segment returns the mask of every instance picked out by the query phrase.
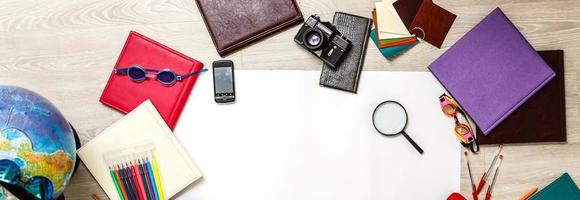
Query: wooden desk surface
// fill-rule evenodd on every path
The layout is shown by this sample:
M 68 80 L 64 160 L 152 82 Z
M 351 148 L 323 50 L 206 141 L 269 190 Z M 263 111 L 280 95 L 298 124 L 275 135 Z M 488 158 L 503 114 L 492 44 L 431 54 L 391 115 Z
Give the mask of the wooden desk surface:
M 64 114 L 79 132 L 83 144 L 120 118 L 121 114 L 99 103 L 98 99 L 130 30 L 139 32 L 209 65 L 214 60 L 221 59 L 216 52 L 196 6 L 193 0 L 44 0 L 2 0 L 0 7 L 0 84 L 16 85 L 36 91 L 51 100 Z M 494 192 L 495 199 L 514 199 L 533 187 L 544 186 L 564 172 L 569 172 L 576 182 L 580 183 L 580 100 L 579 96 L 580 68 L 580 0 L 521 0 L 517 1 L 475 0 L 433 0 L 458 16 L 441 49 L 422 42 L 392 62 L 384 59 L 373 44 L 369 44 L 363 70 L 414 71 L 427 71 L 426 66 L 439 56 L 493 9 L 499 5 L 537 50 L 565 49 L 565 74 L 568 142 L 564 144 L 542 144 L 510 145 L 505 148 L 505 159 Z M 295 44 L 291 39 L 299 28 L 294 27 L 226 57 L 234 61 L 239 69 L 295 69 L 320 70 L 321 62 Z M 300 0 L 300 8 L 305 16 L 316 13 L 331 21 L 334 12 L 341 11 L 365 16 L 369 16 L 375 0 Z M 84 166 L 80 167 L 65 192 L 67 199 L 89 199 L 94 192 L 103 199 L 107 197 Z M 471 159 L 477 180 L 497 147 L 484 147 L 481 154 Z M 461 193 L 470 194 L 470 186 L 466 168 L 462 162 Z

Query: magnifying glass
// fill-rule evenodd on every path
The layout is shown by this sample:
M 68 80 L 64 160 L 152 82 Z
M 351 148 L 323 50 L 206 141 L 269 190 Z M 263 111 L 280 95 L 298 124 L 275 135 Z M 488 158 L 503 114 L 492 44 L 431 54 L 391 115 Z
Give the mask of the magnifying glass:
M 404 107 L 399 103 L 395 101 L 389 100 L 381 103 L 376 107 L 373 113 L 372 119 L 373 125 L 376 130 L 383 135 L 388 136 L 393 136 L 401 134 L 411 143 L 418 152 L 422 154 L 423 150 L 412 140 L 404 130 L 407 124 L 408 118 L 407 113 Z

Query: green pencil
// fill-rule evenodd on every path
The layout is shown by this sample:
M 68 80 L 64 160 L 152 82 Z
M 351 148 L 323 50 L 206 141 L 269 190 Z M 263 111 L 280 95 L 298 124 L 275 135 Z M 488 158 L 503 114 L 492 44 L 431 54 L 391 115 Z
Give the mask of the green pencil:
M 124 200 L 124 197 L 122 193 L 118 182 L 115 175 L 114 170 L 110 167 L 109 166 L 110 174 L 110 175 L 114 183 L 119 196 L 121 200 Z

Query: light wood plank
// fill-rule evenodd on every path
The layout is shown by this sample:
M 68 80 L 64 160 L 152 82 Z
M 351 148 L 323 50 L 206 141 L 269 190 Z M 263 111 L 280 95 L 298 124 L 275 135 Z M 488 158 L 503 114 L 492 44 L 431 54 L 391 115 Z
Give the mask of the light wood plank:
M 193 0 L 128 0 L 124 1 L 108 0 L 3 0 L 0 7 L 0 84 L 18 85 L 38 92 L 56 104 L 78 130 L 84 144 L 123 115 L 99 103 L 98 99 L 119 54 L 129 31 L 134 30 L 203 62 L 209 67 L 213 60 L 221 59 L 215 49 L 196 6 Z M 436 3 L 458 15 L 458 16 L 441 50 L 423 42 L 391 62 L 383 58 L 372 43 L 368 45 L 364 70 L 413 71 L 426 71 L 428 65 L 475 25 L 495 7 L 500 6 L 537 50 L 565 49 L 565 71 L 568 144 L 544 144 L 510 145 L 505 148 L 505 159 L 493 199 L 513 199 L 533 187 L 546 185 L 563 172 L 568 172 L 580 183 L 580 99 L 579 95 L 580 71 L 580 36 L 580 0 L 507 0 L 503 1 L 489 0 L 474 1 L 466 0 L 435 0 Z M 240 69 L 295 69 L 320 70 L 321 62 L 292 42 L 298 27 L 293 27 L 224 58 L 233 60 Z M 331 22 L 334 12 L 341 11 L 369 17 L 375 0 L 300 0 L 299 4 L 304 16 L 319 14 L 323 19 Z M 93 192 L 103 199 L 108 199 L 84 166 L 80 166 L 66 191 L 67 199 L 88 199 Z M 481 154 L 471 157 L 476 182 L 487 166 L 496 147 L 484 147 Z M 462 162 L 461 191 L 466 195 L 471 192 L 465 164 Z

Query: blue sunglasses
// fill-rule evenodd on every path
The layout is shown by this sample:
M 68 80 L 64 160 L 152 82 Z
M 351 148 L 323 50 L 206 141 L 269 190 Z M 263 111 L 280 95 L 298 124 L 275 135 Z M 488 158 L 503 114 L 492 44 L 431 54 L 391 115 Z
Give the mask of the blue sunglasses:
M 142 67 L 137 65 L 132 66 L 127 68 L 114 69 L 115 74 L 127 75 L 132 81 L 137 82 L 141 82 L 147 79 L 147 73 L 151 72 L 155 73 L 155 77 L 157 81 L 159 81 L 162 85 L 167 86 L 172 86 L 177 82 L 189 77 L 200 74 L 200 73 L 208 71 L 205 67 L 197 71 L 187 74 L 182 75 L 178 75 L 169 69 L 158 70 L 150 69 L 146 69 Z
M 53 184 L 47 177 L 37 176 L 29 178 L 24 176 L 23 175 L 19 166 L 13 161 L 5 159 L 1 159 L 0 162 L 0 184 L 9 190 L 16 195 L 22 197 L 28 197 L 25 199 L 30 199 L 31 195 L 35 199 L 48 200 L 53 198 Z

